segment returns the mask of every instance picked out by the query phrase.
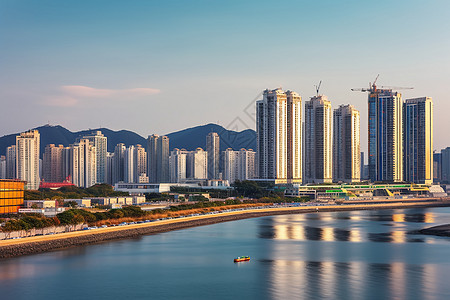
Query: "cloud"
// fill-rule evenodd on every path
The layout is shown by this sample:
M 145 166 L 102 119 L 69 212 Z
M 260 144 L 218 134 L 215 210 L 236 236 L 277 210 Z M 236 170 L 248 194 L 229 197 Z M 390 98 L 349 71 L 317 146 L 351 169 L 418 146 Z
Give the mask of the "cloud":
M 160 90 L 156 89 L 148 88 L 119 89 L 99 89 L 86 86 L 72 85 L 67 86 L 62 86 L 61 90 L 69 95 L 76 97 L 91 98 L 102 98 L 120 96 L 140 96 L 151 95 L 160 93 Z
M 161 92 L 159 89 L 147 88 L 118 89 L 100 89 L 86 86 L 76 85 L 65 85 L 67 86 L 62 86 L 52 95 L 45 98 L 43 104 L 48 106 L 69 107 L 75 106 L 85 99 L 105 99 L 112 100 L 138 98 L 157 94 Z

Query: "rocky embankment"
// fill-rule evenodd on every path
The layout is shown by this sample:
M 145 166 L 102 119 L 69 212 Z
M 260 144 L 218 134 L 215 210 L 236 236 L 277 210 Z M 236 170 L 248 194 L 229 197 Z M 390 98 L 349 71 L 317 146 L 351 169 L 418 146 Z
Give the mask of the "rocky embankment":
M 33 241 L 27 242 L 23 241 L 0 245 L 0 259 L 40 253 L 87 245 L 121 239 L 135 238 L 144 235 L 148 235 L 187 228 L 243 219 L 273 215 L 319 212 L 349 211 L 358 210 L 372 210 L 421 207 L 439 207 L 450 206 L 450 202 L 446 201 L 437 201 L 430 203 L 409 203 L 407 206 L 400 203 L 387 205 L 346 205 L 329 207 L 323 206 L 299 209 L 276 209 L 264 211 L 246 212 L 244 211 L 239 213 L 227 215 L 218 215 L 202 218 L 179 220 L 158 225 L 154 223 L 138 225 L 128 229 L 121 227 L 114 227 L 114 230 L 102 231 L 78 231 L 75 236 L 66 237 L 55 235 L 50 239 L 39 241 Z M 442 229 L 430 231 L 429 232 L 438 232 L 444 235 Z M 437 234 L 435 233 L 424 233 L 427 234 Z

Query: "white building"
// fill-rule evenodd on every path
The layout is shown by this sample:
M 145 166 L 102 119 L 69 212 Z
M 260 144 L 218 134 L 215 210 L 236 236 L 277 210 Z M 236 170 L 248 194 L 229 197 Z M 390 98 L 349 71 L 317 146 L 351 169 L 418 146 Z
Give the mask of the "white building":
M 332 183 L 332 112 L 331 103 L 326 96 L 318 95 L 305 102 L 305 172 L 304 176 L 305 182 L 312 183 Z
M 259 178 L 264 179 L 272 179 L 279 183 L 302 183 L 302 115 L 301 98 L 297 93 L 290 91 L 284 91 L 280 89 L 274 90 L 265 90 L 263 94 L 263 99 L 256 102 L 257 142 L 257 167 Z
M 208 171 L 208 155 L 206 151 L 199 147 L 195 151 L 191 151 L 187 153 L 186 160 L 186 177 L 190 179 L 207 179 Z
M 186 179 L 186 171 L 187 153 L 189 152 L 183 149 L 181 150 L 177 148 L 175 148 L 171 153 L 170 157 L 169 158 L 169 164 L 170 182 L 175 183 L 184 182 Z
M 251 149 L 247 150 L 242 148 L 240 151 L 233 151 L 230 147 L 224 151 L 224 179 L 229 181 L 229 183 L 233 183 L 237 180 L 245 180 L 252 179 L 256 178 L 256 163 L 255 165 L 256 153 Z
M 126 149 L 124 155 L 124 182 L 128 182 L 132 183 L 135 182 L 135 147 L 132 145 L 127 148 Z
M 95 185 L 97 181 L 96 178 L 97 171 L 96 166 L 96 149 L 94 145 L 87 139 L 81 139 L 74 144 L 70 146 L 70 151 L 71 173 L 72 183 L 77 186 L 86 188 Z
M 147 153 L 143 147 L 139 144 L 137 145 L 136 145 L 134 154 L 135 154 L 134 162 L 135 178 L 134 182 L 142 182 L 140 181 L 141 179 L 139 178 L 143 178 L 147 177 L 147 181 L 148 183 L 147 168 Z
M 84 139 L 87 139 L 92 142 L 96 149 L 96 159 L 97 163 L 96 170 L 97 183 L 106 183 L 107 181 L 106 175 L 107 169 L 107 137 L 103 135 L 101 131 L 95 131 L 88 135 L 83 136 Z
M 359 182 L 361 177 L 361 171 L 360 133 L 360 112 L 351 105 L 341 105 L 339 108 L 334 110 L 333 115 L 333 182 Z
M 26 189 L 33 190 L 38 190 L 40 181 L 39 173 L 40 135 L 37 130 L 32 130 L 16 136 L 16 166 L 17 178 L 27 182 Z

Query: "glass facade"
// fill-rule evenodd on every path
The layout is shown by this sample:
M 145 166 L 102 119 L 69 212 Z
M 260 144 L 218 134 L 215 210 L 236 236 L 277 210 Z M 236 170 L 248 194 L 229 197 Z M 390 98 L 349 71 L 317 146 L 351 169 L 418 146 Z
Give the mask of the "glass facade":
M 25 182 L 16 180 L 0 180 L 0 214 L 13 213 L 17 213 L 19 208 L 23 205 L 24 201 L 24 188 Z

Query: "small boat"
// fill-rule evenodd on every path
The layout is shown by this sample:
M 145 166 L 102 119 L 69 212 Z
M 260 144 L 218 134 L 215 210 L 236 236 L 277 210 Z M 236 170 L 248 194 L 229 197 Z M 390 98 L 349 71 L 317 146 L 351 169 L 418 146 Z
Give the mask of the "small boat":
M 242 262 L 251 260 L 250 259 L 250 257 L 248 256 L 238 256 L 240 257 L 236 257 L 234 260 L 235 264 L 237 262 Z

